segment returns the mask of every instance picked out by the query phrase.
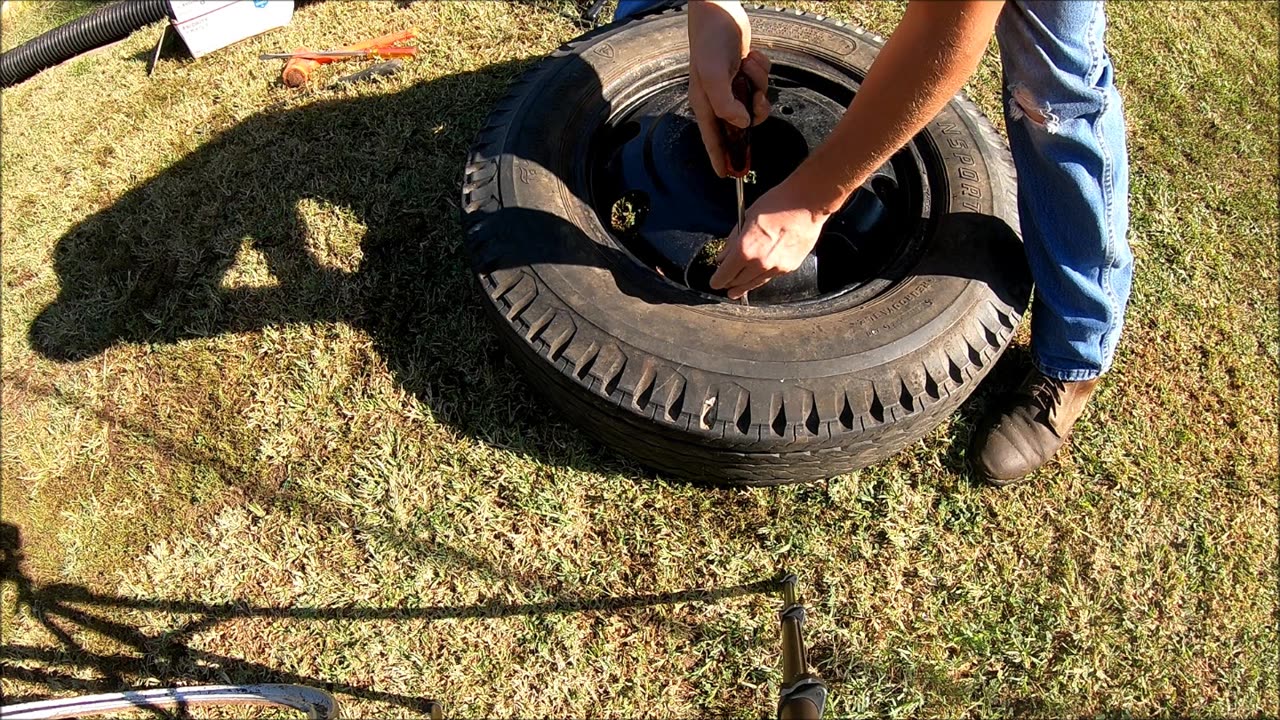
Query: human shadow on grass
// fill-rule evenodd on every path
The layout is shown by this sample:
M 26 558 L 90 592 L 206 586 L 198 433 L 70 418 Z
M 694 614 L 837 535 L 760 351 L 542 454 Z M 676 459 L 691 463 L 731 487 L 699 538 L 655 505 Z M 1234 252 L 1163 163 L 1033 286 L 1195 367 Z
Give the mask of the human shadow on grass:
M 351 683 L 307 676 L 258 663 L 191 647 L 193 636 L 225 622 L 248 618 L 309 621 L 433 621 L 449 619 L 483 619 L 579 613 L 609 613 L 681 603 L 713 603 L 743 596 L 778 592 L 780 577 L 726 587 L 639 594 L 621 597 L 567 597 L 539 603 L 408 607 L 299 607 L 255 606 L 240 602 L 218 603 L 119 597 L 68 583 L 38 585 L 24 572 L 20 530 L 10 523 L 0 523 L 0 581 L 11 586 L 16 610 L 29 612 L 58 642 L 58 648 L 14 643 L 0 644 L 0 673 L 4 678 L 47 687 L 51 693 L 117 691 L 147 677 L 162 686 L 231 683 L 282 683 L 310 685 L 361 699 L 391 704 L 424 714 L 435 699 L 380 690 Z M 124 611 L 195 616 L 175 629 L 148 633 L 109 615 Z M 46 695 L 6 696 L 5 705 L 44 699 Z M 100 646 L 106 640 L 128 649 L 110 652 L 89 649 L 86 645 Z M 86 670 L 99 676 L 94 679 L 84 679 Z
M 399 383 L 430 408 L 435 419 L 483 441 L 533 456 L 543 463 L 600 471 L 635 470 L 581 441 L 580 434 L 548 418 L 529 388 L 503 358 L 482 314 L 477 287 L 462 251 L 458 204 L 460 177 L 467 151 L 485 116 L 515 76 L 531 62 L 496 63 L 481 70 L 439 78 L 384 96 L 321 100 L 297 109 L 263 111 L 216 135 L 196 150 L 73 227 L 56 244 L 53 264 L 60 282 L 59 295 L 29 326 L 30 343 L 41 355 L 60 361 L 81 361 L 124 343 L 167 343 L 275 327 L 341 322 L 365 331 Z M 582 261 L 556 256 L 562 247 L 544 242 L 510 263 Z M 232 269 L 238 260 L 257 261 L 265 270 L 241 283 Z M 539 214 L 518 221 L 528 232 L 561 220 Z M 588 260 L 615 267 L 620 258 L 599 256 Z
M 555 420 L 549 422 L 543 404 L 530 399 L 531 387 L 506 363 L 484 316 L 474 273 L 532 266 L 589 265 L 604 269 L 620 291 L 651 303 L 699 302 L 673 284 L 658 281 L 618 244 L 582 241 L 584 230 L 551 213 L 521 208 L 480 208 L 487 234 L 529 239 L 521 243 L 504 243 L 499 253 L 477 249 L 471 269 L 463 252 L 458 202 L 461 169 L 483 120 L 515 76 L 532 63 L 520 60 L 430 80 L 392 94 L 318 101 L 296 109 L 267 109 L 211 137 L 196 150 L 73 227 L 57 243 L 53 257 L 60 293 L 29 327 L 30 344 L 42 355 L 60 361 L 83 361 L 121 343 L 165 343 L 293 325 L 345 323 L 367 334 L 399 384 L 430 408 L 435 419 L 481 441 L 525 454 L 544 464 L 640 475 L 640 469 L 583 441 L 580 433 Z M 952 213 L 945 217 L 953 243 L 977 233 L 993 240 L 986 249 L 918 267 L 917 271 L 989 280 L 1009 271 L 983 259 L 1020 256 L 1016 234 L 989 216 Z M 599 77 L 589 65 L 570 55 L 561 70 L 599 97 Z M 263 270 L 252 276 L 255 258 Z

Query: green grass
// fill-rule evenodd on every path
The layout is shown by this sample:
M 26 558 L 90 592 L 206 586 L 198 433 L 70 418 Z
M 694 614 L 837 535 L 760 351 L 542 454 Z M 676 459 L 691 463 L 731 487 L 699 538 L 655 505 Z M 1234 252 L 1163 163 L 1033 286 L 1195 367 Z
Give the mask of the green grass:
M 817 669 L 832 683 L 832 716 L 1083 715 L 1276 716 L 1277 256 L 1276 7 L 1244 3 L 1111 3 L 1110 44 L 1131 130 L 1133 244 L 1139 268 L 1120 358 L 1063 455 L 1029 485 L 997 492 L 972 485 L 961 468 L 971 420 L 1007 372 L 966 411 L 885 464 L 811 487 L 716 491 L 653 478 L 555 418 L 503 356 L 486 325 L 461 252 L 456 204 L 462 159 L 485 115 L 515 74 L 577 33 L 558 3 L 326 3 L 302 8 L 290 27 L 196 61 L 165 60 L 149 80 L 139 55 L 155 42 L 149 31 L 5 91 L 2 100 L 0 474 L 7 550 L 20 536 L 22 557 L 6 563 L 0 655 L 5 701 L 172 683 L 294 681 L 332 686 L 352 717 L 414 714 L 424 697 L 443 701 L 449 716 L 768 716 L 780 676 L 774 599 L 760 587 L 784 567 L 799 573 L 812 611 L 805 631 Z M 290 92 L 255 55 L 271 48 L 332 45 L 414 25 L 423 56 L 386 84 Z M 903 9 L 899 3 L 807 3 L 807 7 L 887 33 Z M 988 114 L 999 114 L 998 58 L 992 52 L 969 89 Z M 45 3 L 18 15 L 31 35 L 63 9 Z
M 0 34 L 0 51 L 6 51 L 31 39 L 50 29 L 70 21 L 101 4 L 103 0 L 60 0 L 52 2 L 44 2 L 37 0 L 11 0 L 5 14 Z

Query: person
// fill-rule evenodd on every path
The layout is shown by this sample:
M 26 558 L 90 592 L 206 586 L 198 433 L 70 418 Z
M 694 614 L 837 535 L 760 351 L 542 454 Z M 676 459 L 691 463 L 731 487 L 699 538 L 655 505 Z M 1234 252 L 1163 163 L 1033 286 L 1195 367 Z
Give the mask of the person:
M 971 454 L 974 467 L 986 480 L 1001 486 L 1025 478 L 1056 454 L 1112 361 L 1121 332 L 1133 273 L 1133 257 L 1127 243 L 1128 164 L 1123 110 L 1104 43 L 1105 11 L 1102 1 L 1062 0 L 912 0 L 835 129 L 788 178 L 768 191 L 750 207 L 744 227 L 729 238 L 710 284 L 734 299 L 799 266 L 818 239 L 823 224 L 878 167 L 922 130 L 970 78 L 994 33 L 1001 52 L 1007 130 L 1018 177 L 1018 204 L 1025 251 L 1035 285 L 1031 330 L 1032 369 L 1020 387 L 978 426 Z M 751 117 L 731 93 L 731 80 L 741 68 L 757 88 L 753 109 L 757 123 L 767 115 L 768 58 L 753 46 L 749 16 L 737 0 L 692 0 L 687 11 L 690 52 L 690 100 L 712 167 L 723 178 L 726 163 L 719 121 L 745 127 Z M 619 12 L 632 14 L 656 3 L 652 0 L 620 0 Z

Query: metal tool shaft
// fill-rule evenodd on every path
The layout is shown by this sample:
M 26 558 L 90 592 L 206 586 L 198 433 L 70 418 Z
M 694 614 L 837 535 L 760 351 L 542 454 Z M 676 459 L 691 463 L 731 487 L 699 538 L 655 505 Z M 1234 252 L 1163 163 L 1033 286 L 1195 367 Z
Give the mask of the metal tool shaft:
M 795 575 L 787 574 L 779 583 L 784 606 L 780 614 L 780 627 L 783 661 L 783 674 L 781 692 L 777 713 L 778 720 L 820 720 L 824 712 L 828 690 L 826 685 L 818 675 L 809 672 L 807 653 L 802 635 L 806 609 L 798 602 L 796 587 L 798 581 Z
M 745 228 L 745 181 L 744 177 L 736 177 L 735 182 L 738 217 L 738 222 L 736 232 L 741 233 Z M 747 297 L 747 293 L 744 293 L 740 299 L 740 304 L 748 307 L 749 303 Z
M 798 603 L 796 593 L 797 578 L 793 575 L 789 575 L 782 581 L 782 593 L 784 606 L 781 622 L 781 637 L 783 649 L 783 685 L 790 685 L 800 678 L 808 670 L 807 655 L 801 631 L 804 615 L 803 609 Z
M 755 88 L 749 76 L 740 69 L 732 80 L 731 89 L 733 96 L 746 109 L 748 122 L 746 127 L 740 128 L 722 121 L 725 144 L 728 175 L 734 178 L 737 204 L 737 233 L 741 233 L 745 228 L 745 177 L 751 168 L 751 127 L 754 123 L 753 105 Z M 738 301 L 743 305 L 750 305 L 745 292 Z
M 739 233 L 744 229 L 745 217 L 744 178 L 735 178 L 738 223 L 736 228 Z
M 379 57 L 410 57 L 416 55 L 417 47 L 382 47 L 367 49 L 314 51 L 306 50 L 278 53 L 264 53 L 259 56 L 261 60 L 292 59 L 296 58 L 334 60 L 350 58 Z
M 260 60 L 289 59 L 295 57 L 310 57 L 343 58 L 365 57 L 373 53 L 368 50 L 330 51 L 316 51 L 302 50 L 304 51 L 273 53 L 264 53 L 260 55 Z

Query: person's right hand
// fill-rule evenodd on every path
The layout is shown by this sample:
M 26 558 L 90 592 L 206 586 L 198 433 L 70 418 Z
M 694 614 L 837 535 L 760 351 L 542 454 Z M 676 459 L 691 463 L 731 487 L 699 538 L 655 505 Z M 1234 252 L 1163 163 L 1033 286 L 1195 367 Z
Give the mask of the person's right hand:
M 737 1 L 699 0 L 688 4 L 688 29 L 690 45 L 690 80 L 689 97 L 709 159 L 717 175 L 725 178 L 728 166 L 720 124 L 721 120 L 742 128 L 747 127 L 751 119 L 745 106 L 733 97 L 732 80 L 740 69 L 748 75 L 756 91 L 753 100 L 754 124 L 760 124 L 768 115 L 770 107 L 766 94 L 770 63 L 763 53 L 750 49 L 751 33 L 746 12 Z

